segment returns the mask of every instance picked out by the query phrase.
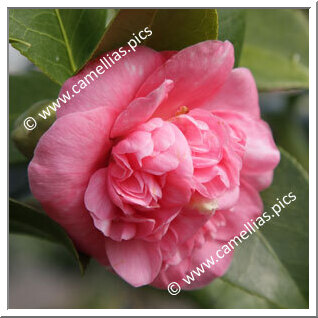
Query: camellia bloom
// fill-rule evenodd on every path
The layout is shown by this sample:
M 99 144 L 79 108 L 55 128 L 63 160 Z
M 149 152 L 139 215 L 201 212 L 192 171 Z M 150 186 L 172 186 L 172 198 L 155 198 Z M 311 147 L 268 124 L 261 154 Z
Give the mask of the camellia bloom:
M 115 64 L 100 77 L 58 110 L 56 122 L 40 139 L 29 167 L 29 178 L 32 191 L 50 217 L 64 227 L 79 249 L 110 268 L 133 286 L 152 285 L 165 289 L 172 280 L 187 288 L 197 288 L 224 274 L 231 261 L 231 252 L 187 287 L 182 280 L 185 275 L 212 255 L 222 246 L 241 231 L 244 223 L 261 215 L 263 206 L 258 192 L 269 186 L 280 157 L 267 124 L 261 120 L 256 85 L 249 70 L 242 68 L 233 69 L 234 53 L 232 44 L 228 42 L 206 41 L 176 52 L 158 52 L 145 47 L 140 47 Z M 80 73 L 66 81 L 60 93 L 71 91 L 72 86 L 97 67 L 99 59 L 89 63 Z

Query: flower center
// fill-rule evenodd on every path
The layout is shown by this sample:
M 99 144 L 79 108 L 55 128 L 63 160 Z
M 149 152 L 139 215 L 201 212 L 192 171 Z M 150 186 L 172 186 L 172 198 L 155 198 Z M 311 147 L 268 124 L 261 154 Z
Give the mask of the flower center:
M 218 208 L 219 206 L 218 202 L 216 199 L 208 200 L 195 200 L 192 199 L 191 203 L 190 201 L 190 207 L 194 209 L 197 209 L 200 213 L 209 215 L 213 215 Z

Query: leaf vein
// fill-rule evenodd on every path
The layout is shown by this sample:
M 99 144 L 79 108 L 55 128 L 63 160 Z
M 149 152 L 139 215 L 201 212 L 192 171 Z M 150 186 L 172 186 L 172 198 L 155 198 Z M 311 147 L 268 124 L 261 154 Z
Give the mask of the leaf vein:
M 55 41 L 64 45 L 65 47 L 65 43 L 61 40 L 52 36 L 49 34 L 33 29 L 29 27 L 17 19 L 13 16 L 11 16 L 11 20 L 12 19 L 16 22 L 24 27 L 25 29 L 23 36 L 24 38 L 27 32 L 32 32 L 49 38 Z
M 287 309 L 281 305 L 274 302 L 270 300 L 266 297 L 264 296 L 251 291 L 239 285 L 238 285 L 223 277 L 219 277 L 219 279 L 228 284 L 234 287 L 243 291 L 246 293 L 259 298 L 267 301 L 268 303 L 273 305 L 277 307 L 283 309 Z
M 61 30 L 62 35 L 64 39 L 66 48 L 68 55 L 70 64 L 73 72 L 75 72 L 77 68 L 75 64 L 72 52 L 67 35 L 59 12 L 59 9 L 55 9 L 56 16 L 58 20 L 59 25 Z

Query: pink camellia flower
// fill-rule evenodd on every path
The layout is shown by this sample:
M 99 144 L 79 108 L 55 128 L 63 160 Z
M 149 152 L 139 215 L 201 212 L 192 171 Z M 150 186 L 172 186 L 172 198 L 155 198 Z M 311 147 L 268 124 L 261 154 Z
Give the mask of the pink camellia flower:
M 56 122 L 40 139 L 29 167 L 29 175 L 31 190 L 50 217 L 63 226 L 74 241 L 78 249 L 93 257 L 116 273 L 133 286 L 152 285 L 164 289 L 172 280 L 187 288 L 197 288 L 224 274 L 231 261 L 231 252 L 187 287 L 182 280 L 186 274 L 211 256 L 218 249 L 241 231 L 244 223 L 259 216 L 262 212 L 262 202 L 258 192 L 269 186 L 280 157 L 267 124 L 261 120 L 256 85 L 250 72 L 243 68 L 233 69 L 234 58 L 233 45 L 227 41 L 206 41 L 176 52 L 157 52 L 146 47 L 140 47 L 126 56 L 58 110 Z M 96 68 L 98 59 L 89 63 L 80 73 L 66 81 L 61 91 L 63 93 Z

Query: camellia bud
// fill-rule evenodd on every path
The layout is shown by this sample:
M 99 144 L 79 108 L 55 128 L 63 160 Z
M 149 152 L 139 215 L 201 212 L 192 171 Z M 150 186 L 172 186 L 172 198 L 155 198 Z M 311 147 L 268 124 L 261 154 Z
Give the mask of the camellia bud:
M 20 152 L 28 158 L 32 158 L 34 150 L 40 138 L 48 129 L 52 125 L 56 118 L 56 113 L 52 111 L 50 115 L 45 120 L 37 115 L 53 101 L 49 100 L 43 100 L 34 104 L 25 112 L 18 117 L 15 122 L 13 130 L 11 134 L 12 139 L 15 145 Z M 34 127 L 28 127 L 26 120 L 28 119 L 33 122 Z

